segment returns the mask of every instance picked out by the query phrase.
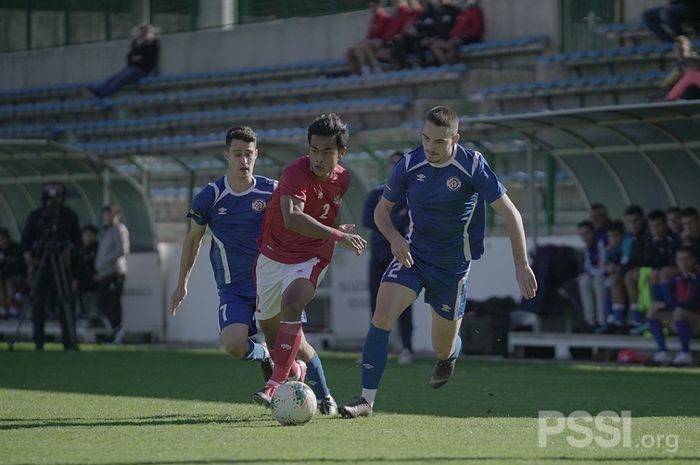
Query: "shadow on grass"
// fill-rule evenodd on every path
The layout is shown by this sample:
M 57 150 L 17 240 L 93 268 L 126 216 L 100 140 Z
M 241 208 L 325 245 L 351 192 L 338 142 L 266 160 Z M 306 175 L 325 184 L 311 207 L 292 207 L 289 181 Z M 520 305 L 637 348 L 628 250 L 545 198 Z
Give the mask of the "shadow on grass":
M 594 415 L 603 410 L 630 410 L 633 417 L 700 416 L 700 405 L 697 401 L 697 391 L 700 386 L 700 370 L 637 369 L 552 363 L 533 363 L 506 361 L 475 361 L 463 356 L 450 383 L 438 390 L 430 389 L 428 383 L 434 360 L 420 359 L 408 366 L 397 366 L 394 359 L 390 359 L 377 400 L 377 412 L 455 417 L 538 417 L 538 410 L 558 410 L 566 414 L 576 410 L 586 410 Z M 249 404 L 253 393 L 261 387 L 262 379 L 258 363 L 234 361 L 216 350 L 175 350 L 145 347 L 108 348 L 84 346 L 82 352 L 34 351 L 21 348 L 12 353 L 0 351 L 0 388 L 38 391 L 205 401 Z M 338 403 L 349 400 L 359 392 L 360 368 L 355 361 L 356 355 L 328 353 L 322 355 L 326 377 Z M 663 397 L 652 393 L 664 392 Z

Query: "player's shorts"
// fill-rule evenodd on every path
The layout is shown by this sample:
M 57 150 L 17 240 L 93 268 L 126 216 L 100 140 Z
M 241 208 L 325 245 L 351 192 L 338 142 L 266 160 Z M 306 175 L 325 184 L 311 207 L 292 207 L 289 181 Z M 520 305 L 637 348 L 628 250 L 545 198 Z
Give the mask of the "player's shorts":
M 382 282 L 389 282 L 396 283 L 413 290 L 418 295 L 425 288 L 424 301 L 430 305 L 436 314 L 448 320 L 458 320 L 462 318 L 465 311 L 467 296 L 467 281 L 470 263 L 465 272 L 457 273 L 448 273 L 443 270 L 431 267 L 414 257 L 414 265 L 410 268 L 405 267 L 395 258 L 387 268 L 382 278 Z
M 284 264 L 271 259 L 262 254 L 258 254 L 255 272 L 257 291 L 257 306 L 255 317 L 258 321 L 273 318 L 281 312 L 281 304 L 282 294 L 293 281 L 300 278 L 307 279 L 317 288 L 326 274 L 328 263 L 317 258 L 313 258 L 304 262 L 296 264 Z M 306 317 L 302 315 L 302 323 Z
M 248 325 L 249 329 L 249 335 L 253 335 L 257 333 L 257 329 L 255 321 L 255 296 L 244 296 L 229 292 L 220 294 L 219 302 L 218 315 L 219 332 L 223 331 L 224 328 L 232 324 L 237 323 Z

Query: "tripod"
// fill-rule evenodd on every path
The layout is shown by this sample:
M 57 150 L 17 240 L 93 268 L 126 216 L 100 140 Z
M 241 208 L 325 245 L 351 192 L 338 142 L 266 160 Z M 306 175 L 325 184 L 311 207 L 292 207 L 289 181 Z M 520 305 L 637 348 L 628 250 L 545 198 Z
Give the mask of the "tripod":
M 43 344 L 45 317 L 45 307 L 49 291 L 55 291 L 59 301 L 63 344 L 65 349 L 77 349 L 77 337 L 75 327 L 75 320 L 69 271 L 62 262 L 62 253 L 65 248 L 55 241 L 46 241 L 43 246 L 40 262 L 34 275 L 29 297 L 17 325 L 14 335 L 8 344 L 8 350 L 12 351 L 22 325 L 27 318 L 27 309 L 32 307 L 34 323 L 34 342 Z M 41 311 L 41 316 L 36 314 Z

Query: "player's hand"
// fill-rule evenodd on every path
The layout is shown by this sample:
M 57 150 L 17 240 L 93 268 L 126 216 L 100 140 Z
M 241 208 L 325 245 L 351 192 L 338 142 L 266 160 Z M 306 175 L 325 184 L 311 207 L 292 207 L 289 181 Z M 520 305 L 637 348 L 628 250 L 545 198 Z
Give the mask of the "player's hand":
M 516 277 L 522 296 L 526 299 L 531 299 L 535 297 L 538 288 L 536 279 L 530 265 L 521 265 L 516 267 Z
M 391 251 L 394 256 L 401 264 L 407 268 L 411 268 L 414 263 L 410 252 L 410 248 L 408 242 L 402 237 L 399 241 L 398 239 L 391 243 Z
M 175 317 L 178 308 L 186 296 L 187 294 L 187 288 L 178 286 L 173 293 L 171 297 L 170 302 L 168 309 L 170 314 Z
M 354 224 L 340 224 L 337 229 L 344 233 L 354 234 L 356 231 L 356 225 Z
M 356 234 L 348 233 L 344 233 L 343 239 L 339 243 L 354 250 L 357 256 L 361 255 L 366 248 L 367 242 L 360 236 Z

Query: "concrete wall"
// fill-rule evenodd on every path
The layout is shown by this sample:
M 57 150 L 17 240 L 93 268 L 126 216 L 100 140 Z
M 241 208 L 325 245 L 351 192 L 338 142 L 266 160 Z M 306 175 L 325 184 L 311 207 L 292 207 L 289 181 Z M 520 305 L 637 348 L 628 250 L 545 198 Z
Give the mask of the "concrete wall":
M 162 53 L 160 73 L 166 74 L 198 70 L 210 70 L 338 58 L 343 57 L 347 47 L 365 35 L 369 12 L 361 11 L 336 15 L 311 18 L 299 18 L 239 26 L 229 30 L 213 29 L 192 33 L 168 34 L 161 37 Z M 124 66 L 129 40 L 0 54 L 0 88 L 17 88 L 78 81 L 102 79 Z M 486 35 L 488 40 L 548 34 L 558 44 L 559 16 L 557 0 L 491 0 L 482 2 L 486 18 Z M 207 18 L 207 24 L 213 19 Z

